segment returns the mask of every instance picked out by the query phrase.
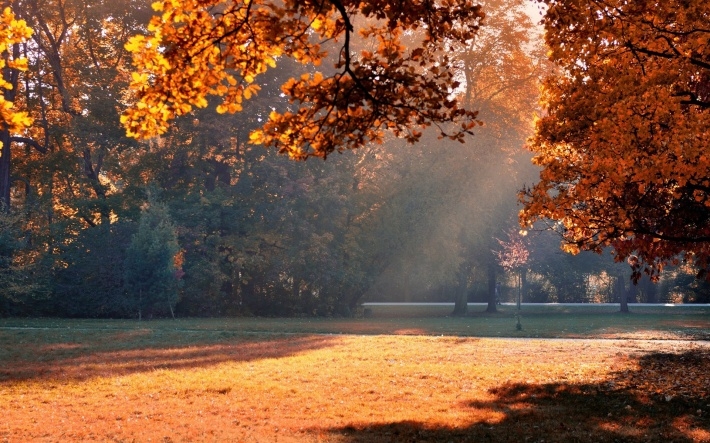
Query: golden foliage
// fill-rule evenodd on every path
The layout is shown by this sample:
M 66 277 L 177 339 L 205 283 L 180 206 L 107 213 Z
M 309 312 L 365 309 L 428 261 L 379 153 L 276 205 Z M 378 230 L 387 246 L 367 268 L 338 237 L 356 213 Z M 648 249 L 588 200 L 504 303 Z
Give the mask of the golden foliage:
M 436 5 L 420 0 L 395 4 L 381 0 L 354 2 L 339 0 L 240 0 L 236 1 L 210 0 L 195 2 L 184 0 L 161 0 L 152 5 L 160 15 L 154 16 L 148 27 L 149 34 L 134 36 L 125 46 L 133 55 L 135 70 L 130 88 L 137 100 L 120 118 L 130 136 L 146 138 L 166 133 L 173 118 L 208 105 L 208 96 L 222 97 L 216 112 L 240 112 L 247 100 L 259 91 L 258 77 L 285 56 L 307 65 L 318 66 L 329 56 L 323 42 L 338 42 L 334 74 L 313 73 L 286 81 L 281 90 L 296 107 L 294 112 L 273 112 L 264 126 L 251 135 L 251 143 L 278 147 L 280 151 L 300 160 L 309 156 L 326 156 L 333 151 L 360 147 L 369 142 L 381 142 L 385 129 L 414 143 L 422 134 L 411 127 L 439 125 L 442 136 L 460 140 L 476 125 L 476 113 L 463 109 L 450 95 L 457 85 L 447 67 L 451 62 L 445 50 L 446 41 L 471 42 L 483 17 L 480 7 L 470 0 L 450 0 Z M 409 52 L 399 40 L 405 30 L 425 34 L 421 46 Z M 370 41 L 376 49 L 355 53 L 350 46 L 354 37 Z M 353 17 L 361 17 L 375 23 L 355 33 Z
M 545 83 L 544 102 L 548 114 L 537 122 L 536 133 L 528 143 L 536 155 L 534 162 L 542 167 L 540 182 L 521 196 L 525 204 L 520 221 L 527 226 L 541 219 L 557 220 L 564 232 L 565 249 L 571 252 L 582 250 L 600 251 L 604 246 L 613 246 L 618 261 L 633 257 L 635 269 L 655 274 L 681 253 L 705 270 L 710 263 L 710 164 L 710 32 L 707 27 L 710 3 L 700 0 L 666 2 L 598 0 L 588 2 L 545 0 L 549 10 L 544 20 L 551 59 L 562 68 L 562 72 Z
M 5 7 L 0 16 L 0 72 L 8 68 L 23 71 L 27 69 L 27 60 L 22 57 L 13 58 L 10 54 L 12 46 L 23 42 L 31 37 L 32 33 L 32 29 L 28 27 L 25 21 L 16 19 L 14 14 L 10 7 Z M 12 101 L 6 99 L 5 94 L 0 94 L 0 123 L 4 129 L 12 133 L 19 133 L 32 124 L 32 120 L 26 112 L 16 110 L 13 105 Z M 6 90 L 10 90 L 14 87 L 4 76 L 0 76 L 0 89 Z

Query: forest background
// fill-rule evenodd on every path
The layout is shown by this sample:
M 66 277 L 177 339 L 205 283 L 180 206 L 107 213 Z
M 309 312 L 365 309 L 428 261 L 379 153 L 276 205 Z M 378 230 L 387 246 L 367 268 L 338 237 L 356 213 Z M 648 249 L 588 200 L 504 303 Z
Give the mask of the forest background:
M 456 314 L 466 314 L 466 301 L 487 301 L 495 308 L 495 284 L 500 283 L 503 300 L 514 300 L 518 286 L 525 302 L 708 302 L 710 289 L 690 264 L 669 267 L 655 285 L 647 277 L 633 285 L 629 264 L 615 262 L 610 254 L 581 253 L 574 256 L 559 251 L 560 238 L 553 231 L 518 233 L 518 190 L 539 178 L 524 146 L 539 110 L 539 82 L 553 72 L 539 32 L 524 0 L 491 0 L 483 3 L 487 18 L 472 46 L 451 46 L 454 73 L 461 86 L 452 92 L 484 122 L 464 143 L 438 138 L 434 131 L 425 131 L 416 145 L 391 135 L 382 143 L 299 163 L 249 142 L 249 133 L 263 123 L 272 111 L 287 112 L 291 106 L 279 87 L 289 78 L 315 72 L 315 68 L 284 59 L 266 73 L 246 112 L 221 115 L 208 108 L 174 120 L 167 133 L 144 142 L 127 138 L 119 120 L 131 98 L 126 95 L 133 68 L 125 46 L 131 35 L 144 33 L 154 11 L 146 0 L 15 0 L 12 10 L 35 31 L 29 39 L 12 46 L 13 58 L 26 57 L 27 70 L 14 70 L 5 98 L 28 112 L 34 124 L 5 144 L 0 169 L 10 180 L 0 222 L 0 315 L 143 318 L 157 316 L 294 315 L 351 316 L 362 301 L 456 301 Z M 511 265 L 505 252 L 517 244 L 526 250 L 525 260 Z M 404 35 L 404 41 L 416 42 L 417 35 Z

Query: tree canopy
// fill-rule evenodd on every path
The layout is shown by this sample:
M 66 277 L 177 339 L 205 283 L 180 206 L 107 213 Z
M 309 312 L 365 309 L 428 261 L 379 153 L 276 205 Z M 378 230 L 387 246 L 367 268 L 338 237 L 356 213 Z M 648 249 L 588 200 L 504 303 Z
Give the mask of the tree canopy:
M 0 195 L 7 211 L 0 215 L 0 288 L 0 315 L 86 316 L 91 317 L 229 315 L 351 315 L 361 301 L 456 301 L 456 312 L 464 314 L 467 301 L 490 301 L 498 280 L 505 301 L 514 276 L 501 272 L 495 258 L 496 239 L 515 223 L 515 192 L 535 172 L 522 145 L 532 130 L 540 77 L 550 69 L 523 0 L 486 0 L 480 8 L 466 1 L 251 1 L 199 2 L 205 9 L 181 1 L 157 3 L 158 18 L 148 1 L 11 0 L 0 27 L 23 29 L 4 35 L 4 106 L 22 126 L 1 128 Z M 673 58 L 641 51 L 629 64 L 612 58 L 631 50 L 622 45 L 597 64 L 587 48 L 592 40 L 567 35 L 590 18 L 581 11 L 551 8 L 557 30 L 548 35 L 572 61 L 553 86 L 577 81 L 576 100 L 587 100 L 563 123 L 571 128 L 590 119 L 610 127 L 621 118 L 605 109 L 643 101 L 643 85 L 657 64 Z M 518 272 L 526 301 L 621 301 L 629 266 L 589 253 L 572 257 L 554 249 L 551 233 L 529 236 L 530 260 Z M 697 75 L 685 90 L 679 87 L 665 96 L 681 110 L 669 113 L 685 132 L 658 124 L 673 147 L 680 133 L 706 137 L 702 123 L 707 93 Z M 692 280 L 693 266 L 684 264 L 666 270 L 657 293 L 641 286 L 627 297 L 639 300 L 707 300 L 710 284 Z M 152 122 L 167 131 L 146 141 L 127 137 L 119 117 L 128 125 Z M 679 45 L 674 74 L 694 65 L 702 73 L 703 59 Z M 327 162 L 297 162 L 253 142 L 274 146 L 298 159 L 359 147 L 346 155 L 330 156 Z M 628 163 L 652 154 L 627 151 L 613 159 Z M 598 151 L 575 140 L 566 143 L 580 155 Z M 613 88 L 624 82 L 637 86 L 626 97 Z M 587 186 L 605 189 L 610 174 L 605 175 Z M 458 141 L 480 121 L 484 122 L 462 146 Z M 594 49 L 600 51 L 613 40 L 607 32 Z M 581 89 L 597 85 L 602 91 L 590 97 Z M 630 146 L 621 129 L 614 137 Z M 640 141 L 643 125 L 631 127 Z M 655 199 L 641 205 L 651 212 Z M 632 41 L 649 44 L 646 35 Z M 569 166 L 583 172 L 587 164 Z M 540 127 L 555 128 L 554 119 Z
M 0 97 L 0 121 L 3 125 L 2 129 L 15 134 L 21 132 L 31 124 L 32 120 L 26 112 L 15 109 L 14 104 L 14 90 L 13 79 L 8 77 L 17 76 L 17 71 L 27 71 L 27 59 L 12 47 L 24 42 L 32 36 L 32 30 L 24 20 L 17 19 L 10 7 L 5 7 L 0 16 L 0 70 L 4 71 L 0 81 L 0 87 L 4 92 Z
M 244 103 L 260 90 L 257 78 L 284 58 L 291 58 L 303 64 L 319 66 L 325 61 L 333 66 L 289 80 L 282 85 L 283 94 L 292 102 L 292 110 L 272 112 L 261 128 L 252 132 L 251 142 L 275 147 L 294 158 L 325 157 L 331 152 L 360 147 L 370 142 L 382 142 L 386 129 L 414 143 L 422 136 L 417 128 L 437 125 L 442 136 L 460 140 L 476 126 L 476 112 L 462 108 L 452 94 L 460 84 L 454 77 L 449 49 L 453 43 L 464 45 L 472 43 L 484 15 L 481 7 L 471 0 L 449 0 L 438 2 L 415 0 L 406 2 L 333 0 L 213 0 L 198 2 L 183 0 L 161 0 L 152 4 L 157 13 L 148 26 L 148 35 L 136 35 L 125 46 L 132 54 L 135 67 L 131 89 L 137 101 L 121 116 L 128 135 L 145 138 L 165 133 L 171 120 L 192 110 L 208 106 L 208 96 L 222 97 L 216 111 L 234 113 L 242 110 Z M 402 44 L 402 36 L 413 32 L 420 41 L 411 49 Z M 354 50 L 356 38 L 365 41 L 360 46 L 368 49 Z
M 5 6 L 0 16 L 0 70 L 2 74 L 0 78 L 0 122 L 0 210 L 8 212 L 10 205 L 9 193 L 10 183 L 10 167 L 11 141 L 16 140 L 24 140 L 24 132 L 32 123 L 32 119 L 22 107 L 16 103 L 20 73 L 27 70 L 28 60 L 20 50 L 20 45 L 25 43 L 33 34 L 32 28 L 27 25 L 26 21 L 16 17 L 15 13 L 9 6 Z
M 528 143 L 536 155 L 534 161 L 543 168 L 539 183 L 522 193 L 521 221 L 528 226 L 542 219 L 558 220 L 563 230 L 564 248 L 572 253 L 582 250 L 600 251 L 611 245 L 618 261 L 626 260 L 635 268 L 635 279 L 644 271 L 654 276 L 666 265 L 683 258 L 697 265 L 701 274 L 706 274 L 710 263 L 710 47 L 710 3 L 703 0 L 675 0 L 666 2 L 602 0 L 543 0 L 548 7 L 544 22 L 550 57 L 560 68 L 560 73 L 545 82 L 544 99 L 547 114 L 538 121 L 536 132 Z

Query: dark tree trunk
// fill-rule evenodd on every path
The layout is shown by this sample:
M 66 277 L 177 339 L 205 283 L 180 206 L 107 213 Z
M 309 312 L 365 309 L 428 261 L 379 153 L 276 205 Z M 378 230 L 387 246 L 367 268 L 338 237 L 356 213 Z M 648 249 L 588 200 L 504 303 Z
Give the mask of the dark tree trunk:
M 491 313 L 497 313 L 496 285 L 496 266 L 495 262 L 491 259 L 488 263 L 487 275 L 488 297 L 488 304 L 486 312 Z
M 454 316 L 463 316 L 467 315 L 468 293 L 468 278 L 470 270 L 469 266 L 461 265 L 458 277 L 458 283 L 455 289 L 455 304 L 454 309 L 451 315 Z
M 85 175 L 98 200 L 99 207 L 99 211 L 101 215 L 101 224 L 108 224 L 110 219 L 110 209 L 106 201 L 106 187 L 100 182 L 99 175 L 100 175 L 103 161 L 103 154 L 99 153 L 97 156 L 96 165 L 92 162 L 92 150 L 86 147 L 83 152 L 84 169 Z
M 517 273 L 517 278 L 518 280 L 516 285 L 517 287 L 517 295 L 516 305 L 519 312 L 520 308 L 521 310 L 522 297 L 520 283 L 521 279 L 521 275 L 519 270 Z
M 625 288 L 624 279 L 623 275 L 619 275 L 616 280 L 615 291 L 615 298 L 619 299 L 620 305 L 620 312 L 627 313 L 629 312 L 627 296 L 628 296 Z
M 0 147 L 0 210 L 10 211 L 11 163 L 11 136 L 8 125 L 3 124 L 0 128 L 0 142 L 2 142 L 2 147 Z M 2 93 L 5 100 L 10 103 L 14 103 L 16 96 L 19 79 L 19 70 L 8 67 L 7 62 L 10 57 L 9 51 L 3 53 L 2 56 L 5 60 L 6 66 L 2 71 L 3 80 L 11 85 L 11 89 L 4 89 Z M 16 44 L 12 46 L 13 58 L 17 59 L 20 55 L 20 46 Z M 9 1 L 2 1 L 0 4 L 4 7 L 9 5 Z
M 454 316 L 467 316 L 467 294 L 466 289 L 462 290 L 460 286 L 456 288 L 456 293 L 454 309 L 451 315 Z
M 2 147 L 0 147 L 0 210 L 9 211 L 10 209 L 10 187 L 11 183 L 10 176 L 11 159 L 10 140 L 10 133 L 6 130 L 0 131 L 0 142 L 2 143 Z
M 621 293 L 620 310 L 620 312 L 624 313 L 628 313 L 629 311 L 627 296 L 626 292 L 625 291 Z

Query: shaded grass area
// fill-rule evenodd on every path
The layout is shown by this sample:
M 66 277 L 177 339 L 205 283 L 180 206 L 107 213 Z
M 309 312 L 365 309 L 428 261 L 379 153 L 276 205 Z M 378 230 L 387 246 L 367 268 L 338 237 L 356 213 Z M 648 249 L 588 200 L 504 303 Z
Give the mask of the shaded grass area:
M 214 366 L 227 362 L 243 362 L 273 358 L 279 358 L 327 346 L 332 341 L 329 337 L 320 335 L 305 335 L 293 336 L 285 340 L 283 336 L 244 334 L 232 331 L 181 331 L 167 330 L 159 327 L 122 330 L 93 328 L 89 329 L 66 328 L 0 330 L 0 382 L 24 380 L 53 379 L 80 381 L 103 376 L 116 376 L 160 370 L 175 370 Z
M 710 441 L 710 408 L 707 385 L 701 392 L 678 392 L 678 386 L 667 386 L 667 374 L 676 371 L 705 371 L 710 361 L 710 353 L 686 352 L 681 354 L 651 353 L 639 359 L 637 368 L 614 372 L 607 378 L 597 383 L 571 383 L 567 382 L 535 383 L 508 382 L 488 390 L 494 396 L 492 400 L 464 402 L 463 408 L 494 411 L 502 414 L 502 419 L 477 422 L 464 427 L 433 427 L 421 422 L 406 421 L 375 426 L 355 427 L 351 426 L 335 430 L 346 437 L 340 441 L 357 442 L 383 441 L 382 436 L 391 436 L 393 441 L 437 442 L 444 441 L 471 442 L 514 442 L 518 441 L 555 442 L 705 442 Z M 650 384 L 639 389 L 638 379 Z M 702 377 L 696 389 L 708 381 L 706 377 Z
M 479 306 L 469 307 L 469 314 L 463 318 L 452 318 L 445 326 L 435 319 L 448 316 L 453 308 L 446 306 L 370 306 L 374 321 L 381 320 L 384 324 L 406 318 L 419 323 L 422 331 L 445 334 L 490 337 L 565 338 L 639 338 L 662 339 L 710 339 L 710 307 L 703 305 L 677 305 L 673 306 L 659 305 L 630 305 L 630 313 L 620 313 L 618 305 L 599 304 L 579 305 L 532 304 L 523 306 L 520 312 L 523 331 L 515 330 L 515 316 L 518 311 L 514 304 L 498 306 L 498 313 L 491 314 L 482 311 L 486 308 Z
M 631 314 L 621 314 L 616 306 L 569 306 L 559 305 L 525 306 L 521 312 L 522 331 L 517 331 L 515 315 L 517 311 L 514 305 L 504 305 L 493 315 L 471 308 L 467 317 L 447 317 L 452 308 L 437 306 L 429 307 L 383 306 L 374 308 L 374 317 L 346 319 L 320 318 L 249 318 L 189 319 L 145 321 L 117 320 L 11 319 L 0 319 L 0 331 L 15 328 L 25 329 L 27 335 L 32 328 L 55 328 L 62 335 L 101 330 L 129 331 L 140 339 L 140 343 L 149 345 L 151 340 L 172 341 L 180 345 L 202 340 L 200 333 L 218 335 L 212 338 L 227 338 L 236 333 L 262 333 L 400 335 L 435 335 L 477 337 L 554 338 L 636 338 L 659 339 L 710 339 L 710 308 L 689 305 L 670 307 L 659 306 L 649 307 L 631 306 Z
M 524 333 L 534 338 L 474 338 L 474 332 L 505 333 L 517 337 L 511 312 L 489 316 L 476 314 L 467 318 L 276 319 L 227 319 L 136 322 L 132 321 L 2 319 L 0 323 L 0 409 L 5 414 L 0 424 L 0 442 L 51 441 L 161 441 L 334 442 L 547 441 L 710 442 L 710 342 L 668 340 L 668 331 L 699 328 L 707 328 L 707 314 L 610 314 L 570 312 L 564 316 L 529 312 L 523 318 Z M 536 339 L 530 329 L 539 322 L 538 334 L 559 335 L 564 328 L 579 328 L 565 334 L 609 338 L 604 340 Z

